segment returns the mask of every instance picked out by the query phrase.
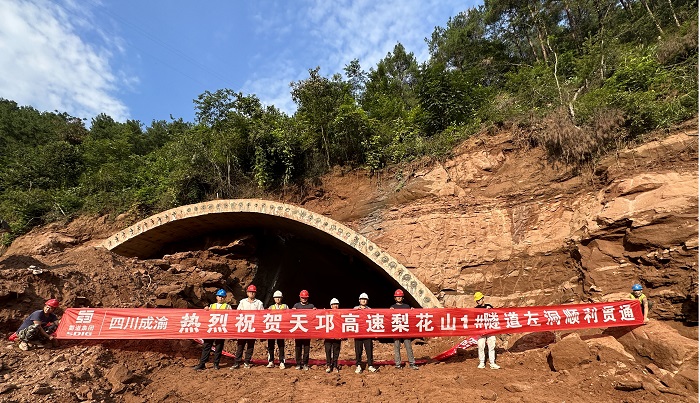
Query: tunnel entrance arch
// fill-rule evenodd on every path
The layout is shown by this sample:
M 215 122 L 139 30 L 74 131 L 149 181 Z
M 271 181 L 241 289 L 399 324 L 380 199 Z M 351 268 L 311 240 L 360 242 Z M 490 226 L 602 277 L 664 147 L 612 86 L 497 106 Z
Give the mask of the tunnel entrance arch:
M 275 281 L 286 294 L 286 303 L 294 302 L 299 288 L 311 288 L 313 302 L 322 307 L 328 306 L 328 295 L 350 300 L 340 302 L 346 307 L 354 305 L 360 292 L 369 292 L 371 306 L 379 308 L 388 306 L 394 288 L 402 288 L 406 293 L 406 301 L 425 308 L 443 307 L 435 295 L 403 265 L 368 239 L 336 221 L 324 216 L 294 205 L 259 199 L 236 199 L 232 200 L 218 200 L 183 206 L 156 214 L 112 235 L 104 242 L 104 246 L 112 252 L 129 257 L 153 258 L 174 244 L 201 237 L 244 230 L 252 231 L 268 241 L 264 242 L 260 263 L 269 267 L 283 265 Z M 375 290 L 382 295 L 374 295 L 366 290 Z M 322 300 L 313 299 L 314 294 L 319 296 Z M 264 263 L 264 259 L 270 259 L 270 264 Z

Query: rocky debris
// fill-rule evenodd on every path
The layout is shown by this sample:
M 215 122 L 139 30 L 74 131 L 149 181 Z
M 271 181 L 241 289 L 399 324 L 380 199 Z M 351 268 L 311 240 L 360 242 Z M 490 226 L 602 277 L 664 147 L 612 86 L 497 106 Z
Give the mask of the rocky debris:
M 37 385 L 32 389 L 31 393 L 35 395 L 47 395 L 52 393 L 53 392 L 53 388 L 49 386 L 44 384 L 39 384 L 41 385 Z
M 12 383 L 0 383 L 0 395 L 18 388 L 19 387 Z
M 645 325 L 631 328 L 625 327 L 608 328 L 604 334 L 613 336 L 624 346 L 625 350 L 644 360 L 653 362 L 659 367 L 674 373 L 687 368 L 697 368 L 698 354 L 698 346 L 697 342 L 679 335 L 677 331 L 660 321 L 651 320 Z
M 512 382 L 505 385 L 504 386 L 504 387 L 507 391 L 516 393 L 517 392 L 527 392 L 531 390 L 532 390 L 532 386 L 521 382 Z
M 586 339 L 585 342 L 591 350 L 596 352 L 596 358 L 600 361 L 608 362 L 623 361 L 633 361 L 634 357 L 626 351 L 623 345 L 612 336 L 598 336 Z
M 482 400 L 492 401 L 496 401 L 498 397 L 497 393 L 491 390 L 483 390 L 480 392 L 480 396 Z
M 548 331 L 549 332 L 518 333 L 511 336 L 508 340 L 508 344 L 510 344 L 510 348 L 507 349 L 511 352 L 518 352 L 544 347 L 556 342 L 556 337 L 554 332 Z
M 573 333 L 563 338 L 563 339 L 551 346 L 548 359 L 553 371 L 560 371 L 577 367 L 582 364 L 588 363 L 592 361 L 592 355 L 587 343 L 581 340 L 581 338 L 577 333 Z
M 121 364 L 117 364 L 108 371 L 105 376 L 107 380 L 112 386 L 112 393 L 119 393 L 123 392 L 126 388 L 126 384 L 132 382 L 134 378 L 134 375 L 132 371 L 128 369 L 125 365 Z
M 643 382 L 639 381 L 626 381 L 622 380 L 624 381 L 618 381 L 614 383 L 614 387 L 616 390 L 627 391 L 633 391 L 641 389 L 643 389 Z

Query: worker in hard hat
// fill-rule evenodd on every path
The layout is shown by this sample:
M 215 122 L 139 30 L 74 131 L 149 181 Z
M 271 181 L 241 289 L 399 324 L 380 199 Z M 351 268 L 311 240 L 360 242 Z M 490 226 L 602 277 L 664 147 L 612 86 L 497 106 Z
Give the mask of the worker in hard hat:
M 55 339 L 53 334 L 58 327 L 59 319 L 55 313 L 59 306 L 59 301 L 55 299 L 50 299 L 45 302 L 43 309 L 35 311 L 26 318 L 15 333 L 20 341 L 19 346 L 21 350 L 26 351 L 34 347 L 44 347 L 44 343 L 49 341 L 53 342 Z
M 402 369 L 401 362 L 402 364 L 401 353 L 401 343 L 405 346 L 408 363 L 408 367 L 414 370 L 419 370 L 418 366 L 415 364 L 415 360 L 412 348 L 412 339 L 408 338 L 402 339 L 394 339 L 394 345 L 395 367 L 397 369 Z M 395 303 L 389 307 L 392 309 L 412 309 L 409 305 L 403 302 L 404 298 L 404 291 L 398 288 L 394 293 Z
M 338 361 L 341 345 L 341 339 L 324 339 L 324 346 L 326 357 L 326 373 L 339 372 Z M 339 309 L 339 300 L 336 298 L 332 298 L 330 302 L 330 309 L 333 310 Z
M 213 366 L 216 370 L 220 369 L 219 365 L 225 341 L 224 339 L 205 339 L 203 342 L 203 348 L 199 363 L 193 368 L 196 370 L 204 370 L 208 361 L 212 347 L 214 347 Z M 231 310 L 232 306 L 225 302 L 228 293 L 223 289 L 218 289 L 215 295 L 216 297 L 216 302 L 203 308 L 206 310 Z
M 237 341 L 237 348 L 235 356 L 234 364 L 230 369 L 239 369 L 241 360 L 243 357 L 243 352 L 245 347 L 244 368 L 251 368 L 251 361 L 255 343 L 255 339 L 239 339 Z M 247 298 L 240 301 L 237 307 L 237 310 L 264 310 L 264 306 L 262 302 L 256 298 L 257 289 L 256 286 L 251 284 L 246 288 Z
M 647 323 L 648 321 L 648 316 L 650 308 L 649 300 L 642 292 L 643 288 L 641 284 L 634 284 L 632 288 L 632 292 L 629 296 L 630 299 L 637 300 L 639 301 L 641 305 L 644 318 L 644 322 Z
M 485 368 L 485 349 L 488 344 L 489 365 L 491 369 L 501 369 L 495 362 L 496 355 L 495 354 L 496 337 L 492 335 L 490 336 L 482 336 L 478 339 L 477 344 L 478 348 L 479 364 L 477 368 L 481 369 Z M 480 292 L 476 292 L 474 295 L 474 299 L 477 304 L 475 308 L 488 309 L 493 309 L 492 305 L 485 303 L 485 298 L 484 294 Z
M 296 370 L 309 370 L 309 360 L 311 339 L 295 339 L 295 352 Z M 309 292 L 306 290 L 302 290 L 299 295 L 300 301 L 295 304 L 292 309 L 317 309 L 313 304 L 309 303 Z
M 279 369 L 285 369 L 285 339 L 268 339 L 267 343 L 268 359 L 267 368 L 274 368 L 274 360 L 275 344 L 277 345 L 279 357 Z M 289 308 L 286 304 L 282 303 L 283 295 L 281 291 L 277 290 L 273 295 L 274 304 L 273 304 L 267 309 L 272 310 L 284 310 Z
M 365 350 L 367 358 L 367 369 L 371 372 L 376 372 L 379 370 L 373 366 L 373 341 L 370 337 L 365 339 L 356 338 L 355 341 L 356 368 L 355 372 L 358 374 L 362 372 L 362 365 L 361 367 L 363 348 Z M 371 309 L 368 305 L 368 295 L 365 293 L 361 293 L 359 297 L 359 305 L 354 307 L 354 309 L 364 310 L 365 309 Z

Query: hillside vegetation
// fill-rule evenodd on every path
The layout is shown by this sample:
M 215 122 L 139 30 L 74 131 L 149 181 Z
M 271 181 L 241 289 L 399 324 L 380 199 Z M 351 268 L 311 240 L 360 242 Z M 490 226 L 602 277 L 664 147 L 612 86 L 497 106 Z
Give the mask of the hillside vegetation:
M 485 1 L 485 5 L 456 15 L 426 39 L 431 58 L 422 64 L 400 43 L 376 65 L 365 71 L 356 59 L 348 62 L 343 72 L 324 77 L 320 67 L 310 69 L 308 78 L 289 84 L 297 109 L 291 117 L 273 106 L 263 105 L 255 94 L 241 94 L 227 88 L 204 92 L 195 101 L 196 121 L 117 122 L 102 113 L 88 122 L 63 112 L 44 112 L 0 98 L 0 217 L 8 221 L 12 230 L 1 238 L 4 244 L 37 225 L 87 212 L 107 213 L 134 210 L 142 214 L 214 198 L 238 198 L 300 190 L 334 166 L 362 167 L 372 171 L 427 155 L 444 156 L 453 146 L 476 132 L 507 125 L 519 133 L 524 145 L 543 147 L 551 159 L 575 168 L 593 164 L 602 155 L 623 145 L 643 140 L 644 133 L 696 117 L 698 107 L 698 57 L 697 2 L 682 0 L 653 0 Z

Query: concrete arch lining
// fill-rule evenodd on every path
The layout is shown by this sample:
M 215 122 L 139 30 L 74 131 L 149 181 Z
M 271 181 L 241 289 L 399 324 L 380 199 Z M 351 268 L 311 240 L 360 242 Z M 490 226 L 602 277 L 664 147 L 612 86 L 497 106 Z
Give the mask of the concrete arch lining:
M 104 246 L 111 251 L 124 256 L 148 258 L 157 253 L 166 243 L 204 234 L 234 228 L 277 228 L 293 233 L 299 233 L 311 238 L 320 239 L 334 247 L 361 257 L 407 292 L 423 308 L 443 307 L 435 295 L 412 273 L 399 262 L 368 239 L 340 223 L 327 217 L 294 205 L 259 199 L 231 199 L 206 202 L 178 207 L 156 214 L 112 235 L 104 242 Z

